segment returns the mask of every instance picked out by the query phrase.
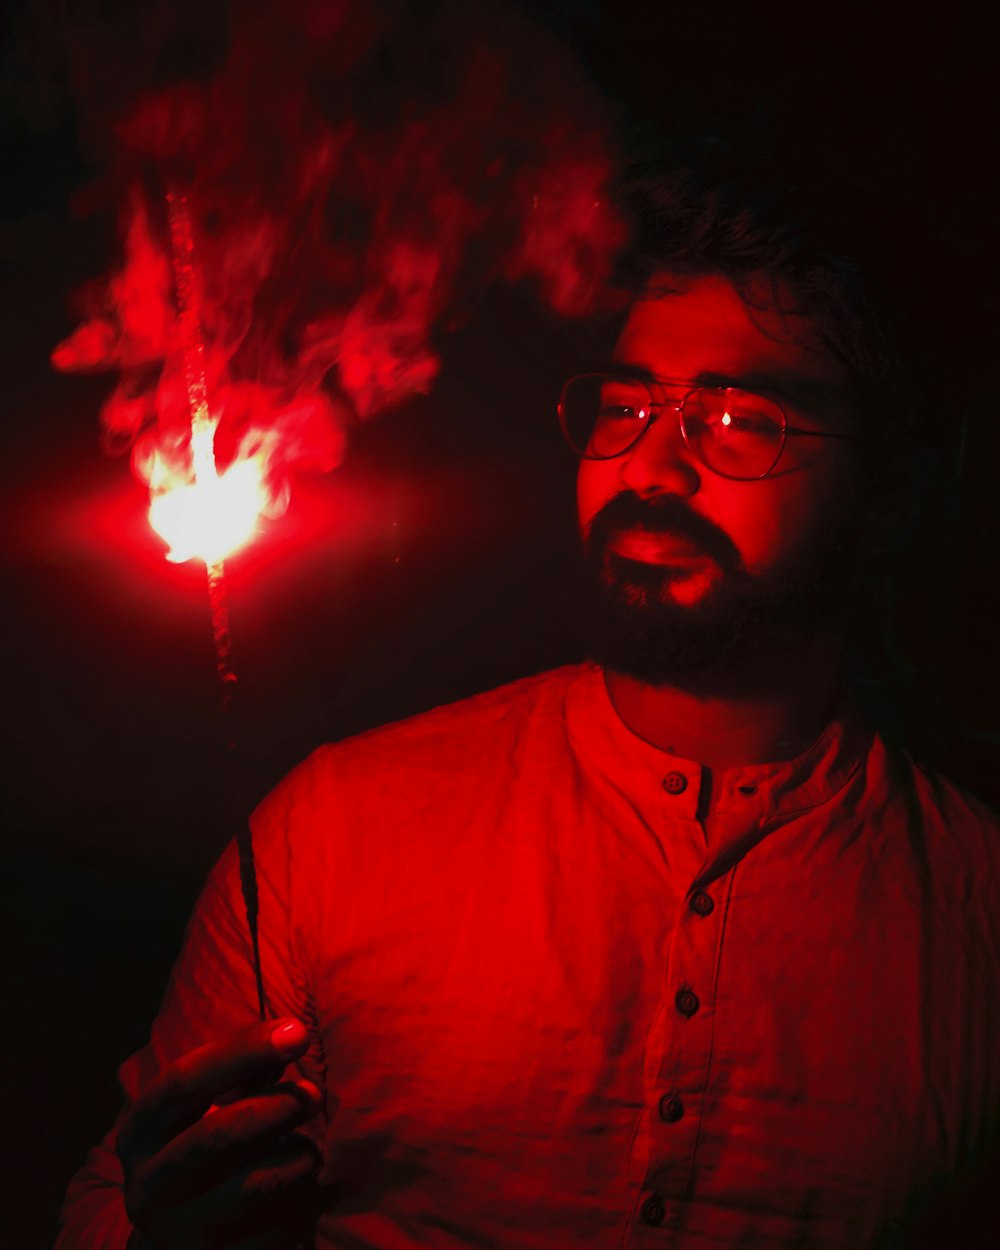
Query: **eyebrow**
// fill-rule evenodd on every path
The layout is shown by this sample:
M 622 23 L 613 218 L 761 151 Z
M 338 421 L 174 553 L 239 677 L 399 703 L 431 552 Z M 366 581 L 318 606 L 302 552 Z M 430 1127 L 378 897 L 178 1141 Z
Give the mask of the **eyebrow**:
M 620 362 L 612 362 L 609 372 L 627 378 L 632 378 L 648 383 L 672 384 L 682 386 L 732 387 L 779 397 L 796 406 L 820 400 L 828 400 L 836 395 L 836 387 L 824 379 L 811 378 L 795 373 L 777 373 L 757 371 L 741 372 L 736 374 L 712 370 L 703 370 L 693 377 L 684 379 L 672 378 L 659 374 L 640 362 Z

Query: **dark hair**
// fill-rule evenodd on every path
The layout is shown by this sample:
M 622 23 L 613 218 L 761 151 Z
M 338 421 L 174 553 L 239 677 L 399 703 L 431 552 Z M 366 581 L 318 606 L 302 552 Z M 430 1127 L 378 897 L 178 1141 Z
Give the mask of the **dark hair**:
M 631 225 L 631 242 L 619 261 L 618 282 L 631 294 L 645 289 L 658 271 L 690 277 L 717 272 L 730 280 L 750 308 L 762 308 L 761 277 L 769 283 L 767 307 L 810 318 L 820 348 L 842 363 L 851 378 L 864 419 L 870 464 L 886 481 L 906 476 L 920 424 L 910 368 L 898 341 L 891 302 L 856 262 L 824 245 L 821 223 L 814 221 L 792 184 L 760 161 L 742 158 L 720 143 L 677 149 L 671 155 L 630 167 L 624 174 L 621 199 Z

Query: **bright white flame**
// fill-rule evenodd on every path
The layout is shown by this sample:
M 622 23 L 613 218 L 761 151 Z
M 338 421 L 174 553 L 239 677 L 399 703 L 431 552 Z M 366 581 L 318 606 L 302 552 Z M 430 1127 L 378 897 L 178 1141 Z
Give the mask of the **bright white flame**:
M 149 480 L 154 494 L 149 511 L 150 525 L 169 545 L 168 560 L 179 563 L 196 557 L 210 566 L 221 562 L 245 544 L 254 534 L 261 514 L 267 506 L 268 498 L 262 475 L 261 458 L 257 456 L 235 462 L 221 476 L 217 473 L 214 458 L 214 426 L 207 424 L 195 427 L 192 434 L 192 460 L 196 480 L 173 478 L 161 459 L 154 467 Z
M 191 452 L 195 483 L 210 482 L 217 477 L 214 444 L 216 425 L 209 419 L 202 418 L 192 421 Z

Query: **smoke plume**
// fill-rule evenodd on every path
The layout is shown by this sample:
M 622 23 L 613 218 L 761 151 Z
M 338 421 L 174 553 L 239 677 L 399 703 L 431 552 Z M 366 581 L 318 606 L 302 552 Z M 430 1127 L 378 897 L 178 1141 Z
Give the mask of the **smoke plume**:
M 172 2 L 127 8 L 113 20 L 78 14 L 72 26 L 72 70 L 85 144 L 100 175 L 79 197 L 81 211 L 116 213 L 121 250 L 111 271 L 79 294 L 80 326 L 52 355 L 60 370 L 115 370 L 119 379 L 101 414 L 110 443 L 131 448 L 135 469 L 148 481 L 153 463 L 183 467 L 190 459 L 190 427 L 166 206 L 168 191 L 184 193 L 191 219 L 208 388 L 222 461 L 264 451 L 275 497 L 296 468 L 332 469 L 343 453 L 345 427 L 428 390 L 439 367 L 434 338 L 462 319 L 490 283 L 533 281 L 546 304 L 567 317 L 586 314 L 598 300 L 624 232 L 607 199 L 613 165 L 605 107 L 564 48 L 513 8 L 490 4 L 288 0 L 281 6 L 249 0 L 209 6 Z

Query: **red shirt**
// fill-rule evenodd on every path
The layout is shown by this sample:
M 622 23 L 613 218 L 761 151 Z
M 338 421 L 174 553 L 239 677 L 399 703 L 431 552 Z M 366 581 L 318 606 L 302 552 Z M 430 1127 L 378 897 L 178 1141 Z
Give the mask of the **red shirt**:
M 847 716 L 833 722 L 808 752 L 793 761 L 728 770 L 715 779 L 711 842 L 696 816 L 702 767 L 638 740 L 616 717 L 599 670 L 588 665 L 557 670 L 316 752 L 263 803 L 252 820 L 260 883 L 264 982 L 274 1014 L 298 1016 L 311 1027 L 311 1048 L 298 1067 L 326 1092 L 326 1112 L 313 1123 L 336 1200 L 321 1221 L 316 1245 L 405 1250 L 414 1247 L 582 1248 L 869 1247 L 887 1245 L 941 1180 L 981 1168 L 1000 1129 L 1000 840 L 994 815 Z M 119 1073 L 130 1097 L 173 1057 L 255 1019 L 255 996 L 235 854 L 230 850 L 211 874 L 147 1045 Z M 110 1135 L 69 1189 L 62 1250 L 122 1249 L 129 1232 Z

